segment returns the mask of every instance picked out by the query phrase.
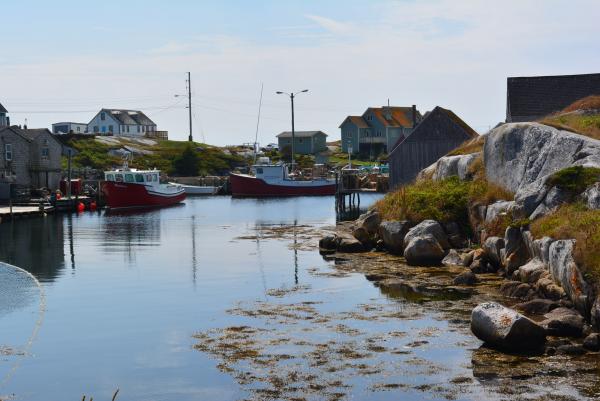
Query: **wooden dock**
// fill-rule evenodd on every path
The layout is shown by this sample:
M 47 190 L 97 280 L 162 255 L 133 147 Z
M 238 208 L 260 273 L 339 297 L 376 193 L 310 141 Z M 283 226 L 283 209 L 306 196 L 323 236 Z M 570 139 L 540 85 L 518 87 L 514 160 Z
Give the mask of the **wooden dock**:
M 19 218 L 33 216 L 42 216 L 46 214 L 54 211 L 54 207 L 49 205 L 37 206 L 32 205 L 28 206 L 20 206 L 0 206 L 0 222 L 6 221 Z

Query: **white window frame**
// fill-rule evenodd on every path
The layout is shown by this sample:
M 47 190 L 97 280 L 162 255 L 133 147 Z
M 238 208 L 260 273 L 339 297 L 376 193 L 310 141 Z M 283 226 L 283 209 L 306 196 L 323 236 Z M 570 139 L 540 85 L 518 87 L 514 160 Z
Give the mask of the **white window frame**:
M 5 144 L 4 148 L 5 154 L 5 161 L 12 161 L 13 159 L 13 155 L 12 144 Z

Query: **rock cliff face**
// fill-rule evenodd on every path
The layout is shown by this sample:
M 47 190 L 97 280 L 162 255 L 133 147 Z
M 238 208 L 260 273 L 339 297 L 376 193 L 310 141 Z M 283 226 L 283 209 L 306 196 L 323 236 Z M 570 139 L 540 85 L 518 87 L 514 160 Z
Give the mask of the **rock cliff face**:
M 505 124 L 491 131 L 486 137 L 483 153 L 484 163 L 488 180 L 515 193 L 516 206 L 522 211 L 523 217 L 537 218 L 551 211 L 566 200 L 558 188 L 546 186 L 547 179 L 554 173 L 570 166 L 600 167 L 600 141 L 537 123 L 516 123 L 514 124 Z M 592 189 L 589 198 L 594 198 Z M 590 200 L 590 204 L 596 201 Z

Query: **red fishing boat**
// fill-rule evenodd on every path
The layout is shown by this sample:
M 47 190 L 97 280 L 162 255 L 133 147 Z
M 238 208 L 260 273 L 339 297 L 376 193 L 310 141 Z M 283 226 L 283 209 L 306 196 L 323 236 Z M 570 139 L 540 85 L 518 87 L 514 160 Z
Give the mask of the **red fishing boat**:
M 102 184 L 102 192 L 107 204 L 108 208 L 115 209 L 138 208 L 168 206 L 181 202 L 187 197 L 184 188 L 178 184 L 164 184 L 160 183 L 160 170 L 143 170 L 129 169 L 126 164 L 123 168 L 111 171 L 105 171 L 105 180 Z
M 336 191 L 336 187 L 335 180 L 323 178 L 309 180 L 295 179 L 289 176 L 285 165 L 278 165 L 267 164 L 253 166 L 254 175 L 230 173 L 230 185 L 233 196 L 260 197 L 287 196 L 334 195 Z

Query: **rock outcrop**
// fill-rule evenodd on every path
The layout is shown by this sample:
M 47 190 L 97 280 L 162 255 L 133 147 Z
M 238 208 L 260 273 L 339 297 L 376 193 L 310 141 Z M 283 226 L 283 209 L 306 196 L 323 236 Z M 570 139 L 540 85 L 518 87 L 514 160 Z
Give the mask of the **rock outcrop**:
M 423 170 L 419 175 L 419 179 L 430 177 L 434 180 L 441 180 L 453 176 L 457 176 L 462 180 L 466 179 L 469 174 L 469 168 L 477 158 L 481 156 L 481 152 L 463 155 L 447 156 L 442 157 L 435 163 Z
M 562 201 L 564 194 L 553 190 L 546 185 L 547 178 L 552 174 L 564 168 L 571 166 L 600 167 L 600 141 L 537 123 L 512 123 L 502 125 L 491 131 L 486 137 L 483 154 L 487 179 L 515 193 L 515 202 L 525 217 L 537 217 L 546 213 Z
M 483 341 L 488 344 L 504 350 L 514 350 L 535 349 L 540 347 L 544 344 L 546 333 L 545 329 L 528 318 L 513 310 L 494 302 L 488 302 L 479 305 L 473 309 L 471 319 L 471 329 L 474 335 Z
M 441 225 L 437 222 L 433 220 L 425 220 L 409 230 L 404 239 L 405 248 L 404 253 L 406 260 L 409 265 L 420 265 L 424 266 L 435 265 L 439 265 L 446 254 L 445 250 L 451 248 L 447 236 Z

